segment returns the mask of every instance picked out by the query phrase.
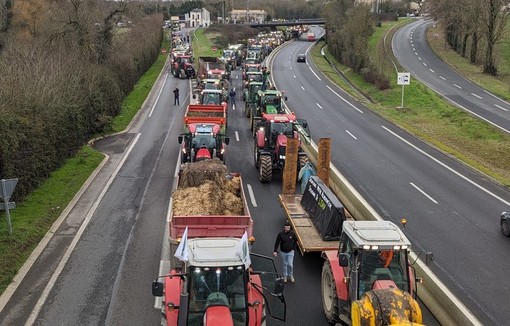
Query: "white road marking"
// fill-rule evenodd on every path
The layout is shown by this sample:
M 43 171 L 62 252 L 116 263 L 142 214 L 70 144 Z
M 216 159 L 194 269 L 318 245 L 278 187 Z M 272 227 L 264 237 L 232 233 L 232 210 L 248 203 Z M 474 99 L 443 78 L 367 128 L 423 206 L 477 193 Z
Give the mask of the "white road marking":
M 302 85 L 301 87 L 304 92 L 305 90 L 305 89 Z
M 419 58 L 417 59 L 421 61 L 423 59 L 421 57 L 417 57 Z
M 430 72 L 435 73 L 435 71 L 434 70 L 429 68 L 429 70 Z
M 504 111 L 508 111 L 509 110 L 497 104 L 494 104 L 496 107 Z
M 462 89 L 462 87 L 456 84 L 453 84 L 454 86 L 460 89 Z
M 340 95 L 333 90 L 330 86 L 327 86 L 327 88 L 346 103 L 352 107 L 356 110 L 361 113 L 363 113 L 364 112 L 353 105 L 353 104 L 348 101 Z
M 235 131 L 235 135 L 236 141 L 238 141 L 239 143 L 240 140 L 238 131 Z
M 296 75 L 294 75 L 293 76 L 296 80 Z
M 345 130 L 350 136 L 356 140 L 357 140 L 357 136 L 356 138 L 350 131 L 346 130 Z
M 441 166 L 474 186 L 499 201 L 508 206 L 510 206 L 510 202 L 502 198 L 480 185 L 458 172 L 444 163 L 440 161 L 424 151 L 409 142 L 386 127 L 382 126 L 383 130 L 384 129 L 408 145 L 435 162 Z
M 318 103 L 315 104 L 321 109 L 323 109 L 323 107 Z
M 411 185 L 421 193 L 434 203 L 437 204 L 439 203 L 424 191 L 413 183 L 411 181 L 410 183 Z
M 482 99 L 482 97 L 474 93 L 471 93 L 471 95 L 479 99 Z
M 424 66 L 428 66 L 427 65 L 424 61 L 423 64 Z
M 446 78 L 442 76 L 439 76 L 439 78 L 443 79 L 441 80 L 446 80 Z
M 321 80 L 319 77 L 312 69 L 309 65 L 307 61 L 306 65 L 307 63 L 308 67 L 310 70 L 315 76 L 320 82 Z
M 151 117 L 155 109 L 155 107 L 158 102 L 163 90 L 165 85 L 168 78 L 168 73 L 167 76 L 166 76 L 162 86 L 153 105 L 151 109 L 149 114 L 149 118 Z
M 253 190 L 250 184 L 247 184 L 247 187 L 251 202 L 253 207 L 257 207 L 257 204 Z

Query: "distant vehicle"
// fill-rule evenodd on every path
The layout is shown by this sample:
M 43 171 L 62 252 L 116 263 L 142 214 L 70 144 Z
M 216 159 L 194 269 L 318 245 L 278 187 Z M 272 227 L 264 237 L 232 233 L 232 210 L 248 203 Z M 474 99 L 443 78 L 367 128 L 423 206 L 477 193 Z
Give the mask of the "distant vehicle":
M 315 41 L 316 39 L 315 34 L 310 32 L 307 35 L 307 40 L 311 42 Z
M 306 55 L 304 54 L 298 54 L 297 57 L 297 62 L 306 62 Z
M 510 237 L 510 212 L 503 212 L 501 215 L 500 219 L 500 223 L 501 231 L 504 236 Z

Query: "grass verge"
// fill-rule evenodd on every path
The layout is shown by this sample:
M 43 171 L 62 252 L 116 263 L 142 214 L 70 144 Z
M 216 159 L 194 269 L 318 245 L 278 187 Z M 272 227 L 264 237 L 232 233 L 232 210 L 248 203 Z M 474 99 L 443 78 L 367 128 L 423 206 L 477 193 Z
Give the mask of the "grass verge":
M 383 91 L 378 90 L 375 86 L 364 81 L 362 77 L 336 61 L 326 48 L 324 53 L 337 69 L 343 73 L 352 84 L 374 101 L 365 105 L 383 117 L 390 122 L 489 176 L 506 186 L 510 186 L 510 136 L 490 125 L 449 104 L 435 93 L 416 80 L 411 81 L 411 85 L 405 87 L 404 108 L 400 108 L 401 104 L 402 87 L 396 85 L 396 72 L 390 73 L 391 88 Z M 312 52 L 313 62 L 331 79 L 356 97 L 355 93 L 340 80 L 320 53 L 320 44 Z M 369 44 L 373 47 L 381 48 L 384 36 L 392 27 L 393 23 L 383 23 L 381 30 L 374 34 Z M 377 62 L 387 60 L 383 58 L 373 58 Z M 381 56 L 382 51 L 375 51 L 375 56 Z
M 10 213 L 13 227 L 13 234 L 9 236 L 5 213 L 0 213 L 0 293 L 3 293 L 18 271 L 47 232 L 88 178 L 104 158 L 103 154 L 87 146 L 83 146 L 78 152 L 76 156 L 70 159 L 59 169 L 51 174 L 47 180 L 37 189 L 30 194 L 22 203 L 17 203 L 17 208 Z M 113 132 L 120 132 L 126 128 L 141 107 L 164 66 L 167 55 L 161 53 L 151 68 L 142 76 L 132 92 L 125 98 L 120 114 L 113 121 Z M 162 46 L 168 50 L 169 44 L 166 36 Z

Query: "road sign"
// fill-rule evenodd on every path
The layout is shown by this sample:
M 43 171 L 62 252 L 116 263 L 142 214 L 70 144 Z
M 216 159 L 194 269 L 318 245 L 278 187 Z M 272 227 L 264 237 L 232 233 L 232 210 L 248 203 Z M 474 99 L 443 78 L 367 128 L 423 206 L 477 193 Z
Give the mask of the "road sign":
M 214 52 L 218 49 L 216 47 L 212 47 L 212 51 Z
M 406 72 L 404 73 L 398 73 L 397 81 L 397 85 L 409 85 L 410 83 L 410 73 Z
M 16 207 L 16 206 L 15 202 L 8 202 L 7 205 L 7 209 L 15 209 Z M 0 210 L 6 210 L 5 205 L 3 202 L 0 202 Z
M 162 48 L 161 50 L 162 54 L 166 54 L 167 51 L 166 48 Z
M 13 192 L 18 180 L 17 178 L 13 179 L 1 179 L 0 182 L 0 199 L 5 199 L 3 200 L 8 201 Z

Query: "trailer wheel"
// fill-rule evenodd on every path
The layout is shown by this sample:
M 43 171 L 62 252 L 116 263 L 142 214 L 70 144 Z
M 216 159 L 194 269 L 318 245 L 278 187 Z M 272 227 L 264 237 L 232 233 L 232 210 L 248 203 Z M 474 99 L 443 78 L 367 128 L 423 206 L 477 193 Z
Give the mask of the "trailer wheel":
M 259 178 L 259 179 L 262 183 L 266 183 L 271 181 L 272 177 L 272 165 L 271 156 L 269 155 L 263 155 L 261 156 L 260 157 Z
M 326 318 L 330 323 L 335 323 L 339 322 L 339 313 L 338 300 L 336 292 L 336 286 L 330 263 L 329 261 L 325 261 L 322 271 L 321 286 L 321 292 L 322 296 L 323 308 Z

